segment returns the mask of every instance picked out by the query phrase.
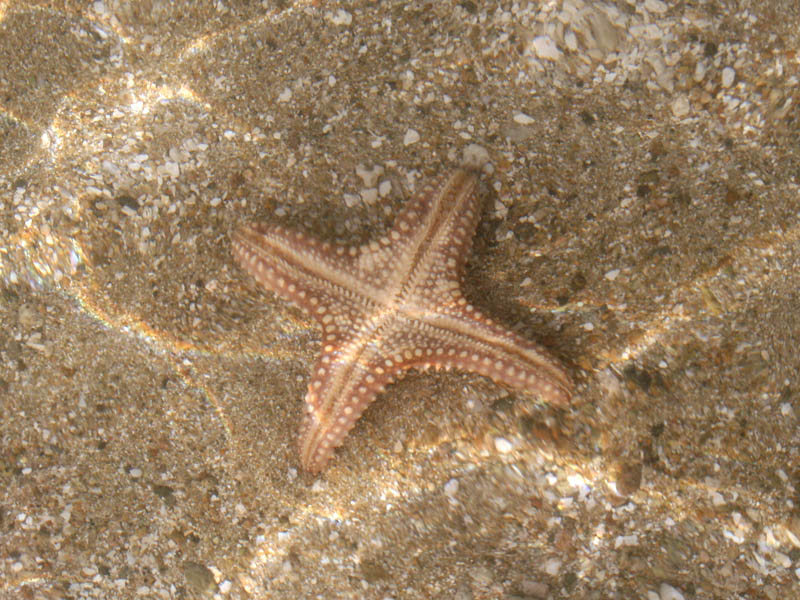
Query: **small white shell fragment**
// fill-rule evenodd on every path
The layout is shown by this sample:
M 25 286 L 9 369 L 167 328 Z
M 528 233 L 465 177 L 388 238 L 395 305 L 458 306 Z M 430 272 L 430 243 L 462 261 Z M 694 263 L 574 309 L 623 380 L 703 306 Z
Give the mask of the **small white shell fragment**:
M 384 173 L 384 169 L 381 165 L 376 165 L 369 169 L 363 164 L 358 164 L 355 170 L 357 175 L 363 182 L 365 187 L 370 188 L 375 187 L 379 178 Z
M 638 545 L 638 535 L 632 534 L 633 535 L 621 536 L 616 536 L 614 543 L 614 548 L 617 549 L 624 546 L 634 546 Z
M 693 76 L 694 82 L 698 82 L 702 81 L 704 77 L 707 70 L 705 63 L 701 61 L 696 64 Z
M 511 451 L 513 447 L 510 441 L 502 437 L 498 437 L 494 439 L 494 444 L 497 451 L 502 454 L 506 454 Z
M 644 6 L 648 11 L 653 13 L 662 14 L 666 12 L 668 7 L 667 7 L 666 3 L 661 0 L 645 0 Z
M 564 55 L 558 48 L 553 40 L 548 35 L 542 35 L 533 39 L 532 44 L 533 49 L 536 55 L 540 58 L 555 61 L 559 60 Z
M 671 104 L 671 108 L 673 115 L 677 118 L 682 118 L 688 115 L 690 110 L 690 106 L 689 101 L 687 97 L 682 95 L 676 98 Z
M 536 121 L 531 117 L 524 113 L 519 112 L 514 115 L 513 120 L 517 123 L 522 125 L 526 125 L 534 123 Z
M 605 273 L 605 279 L 610 280 L 608 281 L 613 281 L 617 278 L 620 273 L 620 269 L 613 269 Z
M 378 196 L 378 192 L 377 188 L 371 188 L 363 189 L 360 191 L 361 199 L 368 205 L 372 205 L 376 201 Z
M 685 600 L 683 594 L 677 590 L 677 589 L 666 583 L 662 583 L 659 589 L 659 593 L 661 600 Z
M 786 569 L 790 568 L 792 564 L 792 559 L 787 555 L 783 553 L 775 550 L 772 554 L 772 558 L 775 563 L 782 567 Z
M 418 142 L 420 138 L 420 134 L 416 130 L 412 129 L 408 129 L 404 137 L 403 142 L 404 146 L 408 146 Z
M 291 99 L 292 95 L 292 93 L 291 89 L 287 87 L 281 93 L 278 97 L 277 100 L 282 103 L 286 103 L 287 102 Z
M 335 25 L 350 25 L 352 22 L 352 15 L 344 9 L 340 9 L 337 11 L 329 15 L 330 21 Z
M 174 178 L 178 178 L 180 174 L 180 168 L 178 164 L 170 161 L 165 163 L 160 170 L 164 173 Z
M 551 576 L 554 576 L 558 574 L 562 565 L 562 561 L 558 559 L 553 558 L 546 561 L 544 565 L 544 572 Z
M 489 162 L 489 154 L 485 147 L 473 143 L 465 147 L 462 154 L 463 158 L 463 165 L 478 169 L 482 168 L 485 164 Z
M 564 35 L 564 41 L 567 47 L 571 51 L 576 51 L 578 46 L 576 34 L 569 28 Z
M 736 75 L 735 70 L 731 67 L 725 67 L 722 71 L 722 88 L 729 88 L 733 83 Z
M 613 25 L 604 12 L 600 11 L 596 11 L 591 13 L 588 17 L 592 34 L 592 42 L 589 47 L 595 47 L 602 52 L 598 57 L 615 51 L 620 41 L 618 33 Z
M 384 180 L 380 182 L 378 188 L 378 192 L 380 197 L 384 197 L 388 196 L 391 191 L 392 186 L 390 180 Z

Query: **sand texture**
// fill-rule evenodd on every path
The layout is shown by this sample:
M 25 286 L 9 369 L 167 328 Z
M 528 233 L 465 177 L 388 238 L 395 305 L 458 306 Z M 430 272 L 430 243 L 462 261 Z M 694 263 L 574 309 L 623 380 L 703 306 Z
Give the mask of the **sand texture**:
M 0 599 L 342 598 L 365 599 L 785 599 L 800 590 L 800 225 L 800 95 L 800 10 L 794 0 L 697 2 L 671 0 L 401 1 L 143 0 L 0 1 Z M 231 258 L 230 234 L 241 222 L 277 223 L 352 246 L 377 237 L 424 181 L 459 165 L 465 156 L 487 162 L 480 177 L 481 216 L 463 287 L 478 308 L 563 359 L 578 386 L 572 405 L 563 410 L 464 372 L 412 372 L 379 395 L 319 477 L 300 470 L 295 438 L 321 333 L 305 313 L 258 287 Z

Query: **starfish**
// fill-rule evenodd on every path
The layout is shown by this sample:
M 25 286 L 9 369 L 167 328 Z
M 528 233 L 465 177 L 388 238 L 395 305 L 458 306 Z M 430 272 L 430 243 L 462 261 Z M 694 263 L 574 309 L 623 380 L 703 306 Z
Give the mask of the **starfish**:
M 571 398 L 572 382 L 562 365 L 542 347 L 496 324 L 473 307 L 460 291 L 464 268 L 480 215 L 476 174 L 462 168 L 440 178 L 407 203 L 388 232 L 357 248 L 317 240 L 305 234 L 276 225 L 244 225 L 231 237 L 234 257 L 263 287 L 296 304 L 314 318 L 322 330 L 321 353 L 314 366 L 305 400 L 305 412 L 299 438 L 300 462 L 312 474 L 321 471 L 363 412 L 389 382 L 409 368 L 454 368 L 482 375 L 508 387 L 536 395 L 546 402 L 565 406 Z

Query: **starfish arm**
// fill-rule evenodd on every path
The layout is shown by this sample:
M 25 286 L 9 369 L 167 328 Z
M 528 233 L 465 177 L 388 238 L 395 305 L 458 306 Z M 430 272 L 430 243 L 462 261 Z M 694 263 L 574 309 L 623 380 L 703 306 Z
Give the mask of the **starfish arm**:
M 398 333 L 396 338 L 388 341 L 394 356 L 407 356 L 404 367 L 431 366 L 438 368 L 453 368 L 486 376 L 501 385 L 535 395 L 545 402 L 560 406 L 568 405 L 572 396 L 573 382 L 561 363 L 543 347 L 496 324 L 464 301 L 464 303 L 420 317 L 402 333 Z
M 369 308 L 370 298 L 366 295 L 357 293 L 363 284 L 353 275 L 350 255 L 347 248 L 316 240 L 304 234 L 275 225 L 252 224 L 243 226 L 234 233 L 232 240 L 233 255 L 242 268 L 251 274 L 261 286 L 294 303 L 306 311 L 323 326 L 331 319 L 342 320 Z
M 376 328 L 370 338 L 377 341 L 365 344 L 363 336 L 355 336 L 347 343 L 339 341 L 337 334 L 326 336 L 321 357 L 316 363 L 305 400 L 305 413 L 299 439 L 301 463 L 305 469 L 315 473 L 320 471 L 369 405 L 400 372 L 417 367 L 454 368 L 483 375 L 502 385 L 536 395 L 544 401 L 559 405 L 566 405 L 571 398 L 573 383 L 561 364 L 542 347 L 497 325 L 467 305 L 459 315 L 452 309 L 449 314 L 430 314 L 423 318 L 395 318 Z
M 477 178 L 472 172 L 461 169 L 441 177 L 426 185 L 406 205 L 395 220 L 392 228 L 374 241 L 361 247 L 357 262 L 362 280 L 368 281 L 377 289 L 398 289 L 401 283 L 408 289 L 415 287 L 417 280 L 426 278 L 433 273 L 458 274 L 463 270 L 480 214 L 480 207 L 475 191 L 477 187 Z
M 314 367 L 305 400 L 305 412 L 300 430 L 299 445 L 300 460 L 303 468 L 313 473 L 321 471 L 330 459 L 335 448 L 339 446 L 367 407 L 392 379 L 397 370 L 389 367 L 378 349 L 372 345 L 356 342 L 344 343 L 332 341 L 324 343 L 321 356 Z
M 440 177 L 431 183 L 426 184 L 412 200 L 408 202 L 396 218 L 392 227 L 377 238 L 359 247 L 351 269 L 360 281 L 380 297 L 381 290 L 392 288 L 412 274 L 426 276 L 432 269 L 439 273 L 460 273 L 466 261 L 480 214 L 478 199 L 475 193 L 477 178 L 472 172 L 461 169 Z

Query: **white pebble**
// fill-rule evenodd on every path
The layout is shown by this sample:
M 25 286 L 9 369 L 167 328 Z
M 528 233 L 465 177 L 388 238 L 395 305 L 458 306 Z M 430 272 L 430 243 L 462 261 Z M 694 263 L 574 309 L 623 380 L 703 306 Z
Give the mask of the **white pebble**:
M 731 67 L 725 67 L 722 71 L 722 88 L 729 88 L 733 83 L 736 75 L 735 70 Z
M 553 558 L 545 562 L 544 569 L 545 573 L 551 576 L 556 576 L 559 572 L 563 561 Z
M 532 44 L 535 54 L 540 58 L 555 61 L 560 59 L 563 55 L 563 54 L 558 48 L 553 40 L 548 35 L 542 35 L 533 39 Z
M 135 479 L 141 477 L 142 473 L 142 472 L 139 468 L 133 467 L 135 468 L 130 469 L 129 474 L 131 477 Z
M 605 273 L 605 279 L 610 280 L 608 281 L 613 281 L 617 278 L 620 273 L 620 269 L 613 269 Z
M 331 21 L 334 25 L 350 25 L 352 22 L 352 15 L 344 9 L 340 9 L 335 13 L 331 14 L 329 17 Z
M 292 97 L 292 93 L 291 89 L 287 87 L 281 93 L 277 98 L 278 102 L 284 103 L 288 102 L 291 98 Z
M 690 108 L 689 100 L 686 96 L 682 95 L 674 100 L 671 104 L 671 109 L 674 116 L 678 118 L 682 118 L 688 115 Z
M 409 129 L 405 134 L 403 141 L 404 146 L 408 146 L 413 144 L 419 141 L 421 135 L 417 131 L 413 129 Z
M 548 598 L 549 594 L 549 588 L 547 584 L 533 580 L 523 580 L 521 584 L 521 590 L 524 597 L 528 597 L 540 599 Z
M 121 172 L 120 171 L 119 167 L 112 162 L 108 160 L 103 160 L 101 164 L 104 171 L 109 173 L 114 176 L 119 176 Z
M 575 33 L 570 29 L 565 32 L 564 37 L 564 41 L 568 49 L 573 52 L 577 50 L 577 38 Z
M 224 580 L 219 584 L 218 588 L 220 593 L 225 594 L 227 594 L 230 590 L 232 586 L 232 583 L 228 580 Z
M 723 537 L 731 541 L 736 544 L 740 545 L 744 543 L 744 539 L 742 536 L 738 535 L 727 529 L 722 530 Z
M 599 50 L 603 53 L 609 53 L 615 51 L 619 43 L 619 36 L 614 26 L 610 21 L 604 12 L 598 10 L 592 14 L 589 18 L 591 25 L 591 29 L 593 36 L 593 44 L 589 43 L 590 47 L 596 44 L 597 48 L 593 50 Z M 597 53 L 590 52 L 590 56 L 593 54 L 596 60 L 600 58 Z
M 783 553 L 775 550 L 772 554 L 772 558 L 775 563 L 782 567 L 786 569 L 790 568 L 792 564 L 792 559 L 787 555 Z
M 365 204 L 370 205 L 374 204 L 378 196 L 378 192 L 377 188 L 370 188 L 366 189 L 362 189 L 360 192 L 361 198 Z
M 616 536 L 614 544 L 615 550 L 623 546 L 634 546 L 638 545 L 638 535 L 632 534 L 633 535 L 621 536 Z
M 476 144 L 469 144 L 464 149 L 462 154 L 463 158 L 463 165 L 478 169 L 482 168 L 485 164 L 489 162 L 489 154 L 485 147 Z
M 496 450 L 502 454 L 505 454 L 511 451 L 513 447 L 510 441 L 502 437 L 498 437 L 494 439 L 494 443 Z
M 174 162 L 167 162 L 162 166 L 162 171 L 171 177 L 175 178 L 179 177 L 180 173 L 180 168 L 178 164 Z
M 645 0 L 644 4 L 646 9 L 651 12 L 655 13 L 662 14 L 666 12 L 668 7 L 662 0 Z
M 704 77 L 707 70 L 705 63 L 701 61 L 696 64 L 693 76 L 694 82 L 698 82 L 702 81 Z
M 454 497 L 458 490 L 459 486 L 459 481 L 454 478 L 446 482 L 444 486 L 444 493 L 449 497 Z
M 513 116 L 513 120 L 517 123 L 522 125 L 526 125 L 534 123 L 535 119 L 524 113 L 519 112 Z
M 659 592 L 661 600 L 685 600 L 684 596 L 677 589 L 666 583 L 662 583 L 659 589 Z
M 391 182 L 388 180 L 384 180 L 380 182 L 378 188 L 378 192 L 380 197 L 384 197 L 388 196 L 391 191 Z

